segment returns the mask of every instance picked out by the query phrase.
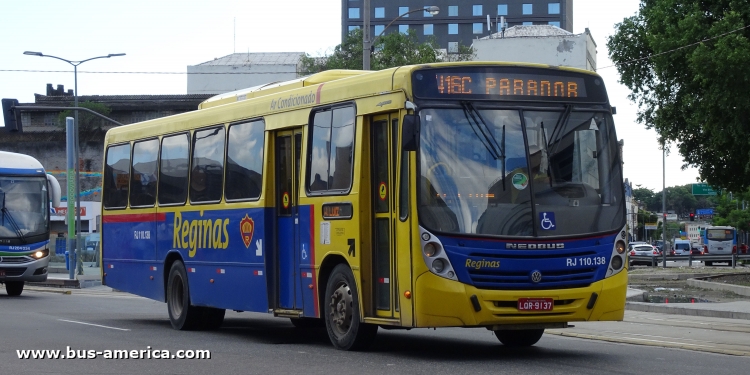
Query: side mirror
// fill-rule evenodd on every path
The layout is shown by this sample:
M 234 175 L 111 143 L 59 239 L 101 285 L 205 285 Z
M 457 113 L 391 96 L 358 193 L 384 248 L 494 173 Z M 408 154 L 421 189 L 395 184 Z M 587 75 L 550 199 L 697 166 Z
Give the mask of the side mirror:
M 419 116 L 415 114 L 408 114 L 404 116 L 402 126 L 402 149 L 405 151 L 416 151 L 417 149 L 420 129 L 420 123 Z

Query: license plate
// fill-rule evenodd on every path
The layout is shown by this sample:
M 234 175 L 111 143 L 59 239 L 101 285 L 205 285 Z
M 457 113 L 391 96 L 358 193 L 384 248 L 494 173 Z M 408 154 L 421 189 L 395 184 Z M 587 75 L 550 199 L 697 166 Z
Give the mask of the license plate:
M 517 308 L 521 311 L 552 311 L 554 303 L 552 298 L 519 298 Z

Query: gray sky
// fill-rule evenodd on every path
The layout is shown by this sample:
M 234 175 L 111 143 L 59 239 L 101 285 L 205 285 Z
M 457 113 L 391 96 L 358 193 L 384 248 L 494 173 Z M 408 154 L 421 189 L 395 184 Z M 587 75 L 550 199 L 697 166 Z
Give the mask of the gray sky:
M 0 15 L 0 98 L 14 98 L 22 102 L 33 102 L 35 93 L 45 94 L 46 84 L 64 85 L 66 90 L 74 87 L 73 67 L 56 59 L 22 55 L 24 51 L 35 51 L 72 60 L 80 60 L 112 53 L 127 53 L 124 57 L 89 61 L 79 67 L 78 90 L 80 95 L 186 94 L 187 83 L 186 67 L 237 52 L 306 52 L 317 56 L 334 48 L 340 41 L 340 0 L 295 0 L 275 1 L 241 0 L 66 0 L 27 0 L 7 2 Z M 619 77 L 607 54 L 606 37 L 614 33 L 614 24 L 637 12 L 639 0 L 574 0 L 574 33 L 581 33 L 588 26 L 597 45 L 599 74 L 604 78 L 612 103 L 618 110 L 615 120 L 619 139 L 624 139 L 624 174 L 633 184 L 658 191 L 662 190 L 662 154 L 656 141 L 656 133 L 635 122 L 637 109 L 627 98 L 629 90 L 617 82 Z M 666 187 L 695 182 L 698 172 L 693 168 L 681 172 L 682 159 L 675 151 L 666 160 Z M 126 72 L 149 72 L 153 74 L 135 74 Z

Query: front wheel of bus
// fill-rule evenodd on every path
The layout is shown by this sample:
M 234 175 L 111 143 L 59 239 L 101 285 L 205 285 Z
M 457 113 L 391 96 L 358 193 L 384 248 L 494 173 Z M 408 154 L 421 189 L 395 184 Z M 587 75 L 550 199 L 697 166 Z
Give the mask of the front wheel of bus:
M 499 341 L 506 346 L 517 347 L 525 347 L 534 345 L 538 342 L 544 333 L 544 329 L 529 329 L 527 330 L 499 330 L 494 332 Z
M 6 291 L 9 296 L 17 296 L 21 295 L 22 292 L 24 287 L 24 282 L 22 281 L 6 281 L 5 284 Z
M 325 324 L 330 339 L 335 348 L 342 350 L 359 350 L 364 349 L 372 343 L 377 333 L 378 326 L 363 323 L 360 319 L 359 298 L 353 274 L 347 265 L 339 264 L 334 268 L 326 286 L 325 303 Z
M 168 277 L 167 298 L 168 311 L 171 325 L 174 329 L 183 330 L 190 330 L 198 327 L 201 311 L 199 307 L 190 305 L 189 290 L 186 270 L 183 263 L 178 260 L 173 263 Z

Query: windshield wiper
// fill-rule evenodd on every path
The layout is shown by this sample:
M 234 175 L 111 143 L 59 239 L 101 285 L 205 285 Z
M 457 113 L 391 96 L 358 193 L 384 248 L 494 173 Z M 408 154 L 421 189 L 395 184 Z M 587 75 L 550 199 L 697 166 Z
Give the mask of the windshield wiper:
M 499 145 L 488 126 L 486 124 L 481 115 L 473 106 L 470 102 L 461 102 L 462 107 L 464 114 L 472 129 L 479 139 L 495 160 L 501 159 L 505 160 L 504 148 Z M 504 143 L 504 134 L 503 136 L 503 145 Z
M 13 217 L 7 209 L 6 206 L 6 193 L 1 193 L 3 194 L 2 199 L 2 207 L 0 210 L 2 213 L 2 225 L 5 226 L 5 221 L 6 215 L 9 222 L 16 232 L 19 237 L 23 243 L 26 243 L 26 240 L 20 228 L 15 221 Z

